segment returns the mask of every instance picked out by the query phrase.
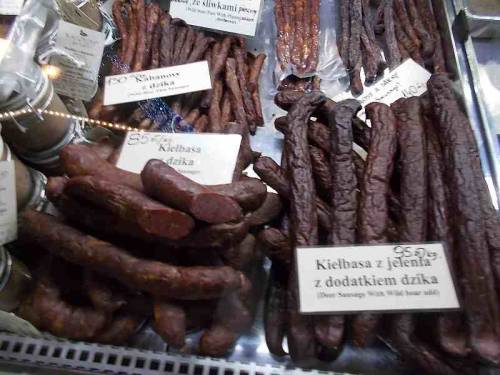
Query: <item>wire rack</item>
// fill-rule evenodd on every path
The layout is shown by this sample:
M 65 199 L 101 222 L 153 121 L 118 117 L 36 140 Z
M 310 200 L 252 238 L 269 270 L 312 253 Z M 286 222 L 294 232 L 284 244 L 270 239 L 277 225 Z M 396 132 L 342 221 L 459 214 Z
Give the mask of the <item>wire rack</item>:
M 42 337 L 38 338 L 17 335 L 6 333 L 0 333 L 0 361 L 32 365 L 39 367 L 49 367 L 94 373 L 106 373 L 124 375 L 157 375 L 161 374 L 200 375 L 280 375 L 327 374 L 340 375 L 340 373 L 317 371 L 308 371 L 282 366 L 264 365 L 248 362 L 239 362 L 195 356 L 186 356 L 174 354 L 129 348 L 79 342 L 72 342 L 64 339 Z

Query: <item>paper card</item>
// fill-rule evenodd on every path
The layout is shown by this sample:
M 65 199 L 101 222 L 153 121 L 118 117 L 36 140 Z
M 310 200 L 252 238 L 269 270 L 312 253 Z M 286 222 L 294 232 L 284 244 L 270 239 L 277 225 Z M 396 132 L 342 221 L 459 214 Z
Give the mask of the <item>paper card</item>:
M 174 17 L 182 19 L 191 25 L 226 32 L 255 37 L 256 28 L 259 18 L 261 6 L 261 0 L 171 0 L 169 13 Z
M 300 300 L 300 312 L 307 314 L 336 313 L 351 313 L 363 311 L 385 312 L 402 311 L 425 311 L 457 309 L 460 307 L 444 248 L 440 243 L 428 243 L 426 244 L 402 244 L 337 247 L 321 247 L 297 248 L 296 255 Z
M 69 55 L 75 60 L 63 55 L 54 56 L 51 60 L 51 65 L 58 67 L 61 71 L 61 75 L 57 78 L 53 80 L 54 87 L 59 94 L 86 101 L 92 100 L 97 90 L 99 70 L 103 54 L 105 39 L 104 33 L 99 32 L 63 21 L 60 21 L 56 41 L 56 48 L 62 52 Z
M 110 105 L 137 101 L 182 94 L 211 89 L 211 83 L 209 69 L 207 61 L 201 61 L 199 62 L 144 71 L 111 76 L 105 77 L 104 105 Z
M 424 94 L 427 90 L 427 82 L 432 74 L 412 59 L 408 59 L 395 69 L 387 73 L 376 83 L 371 86 L 366 86 L 363 94 L 355 98 L 363 104 L 363 109 L 357 114 L 362 120 L 366 120 L 364 107 L 368 104 L 374 102 L 380 102 L 389 105 L 401 98 L 406 97 L 418 96 Z M 341 94 L 332 99 L 335 101 L 340 101 L 345 99 L 354 98 L 350 92 Z
M 0 0 L 0 15 L 19 15 L 21 11 L 24 4 L 24 0 Z
M 151 159 L 160 159 L 187 177 L 201 184 L 211 185 L 231 183 L 241 142 L 241 135 L 231 134 L 192 134 L 141 132 L 128 132 L 121 151 L 117 166 L 122 169 L 136 173 L 140 173 L 147 162 Z
M 15 166 L 13 161 L 1 161 L 0 164 L 0 245 L 2 245 L 17 240 L 17 208 L 16 195 L 15 172 Z

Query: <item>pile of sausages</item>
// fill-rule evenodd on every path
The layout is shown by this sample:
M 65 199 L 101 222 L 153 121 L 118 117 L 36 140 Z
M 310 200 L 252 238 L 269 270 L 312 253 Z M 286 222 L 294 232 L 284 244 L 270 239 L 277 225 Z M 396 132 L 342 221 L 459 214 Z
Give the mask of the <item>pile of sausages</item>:
M 212 356 L 223 356 L 231 349 L 241 333 L 251 327 L 255 307 L 259 298 L 263 256 L 254 234 L 281 215 L 281 200 L 276 193 L 268 193 L 264 184 L 258 179 L 243 177 L 230 184 L 207 186 L 201 185 L 180 174 L 160 160 L 150 160 L 140 175 L 118 169 L 85 145 L 68 145 L 60 155 L 66 176 L 50 178 L 46 190 L 47 196 L 59 213 L 58 217 L 35 211 L 28 211 L 21 216 L 20 238 L 29 245 L 30 252 L 39 249 L 44 256 L 37 266 L 35 287 L 20 307 L 19 314 L 39 328 L 64 337 L 124 345 L 144 319 L 151 317 L 154 330 L 172 347 L 183 348 L 187 330 L 204 329 L 199 344 L 199 353 Z M 71 280 L 77 280 L 81 276 L 85 281 L 70 289 Z M 75 268 L 71 275 L 56 276 L 69 267 Z
M 439 5 L 435 1 L 423 0 L 340 0 L 341 29 L 338 41 L 338 49 L 344 64 L 350 75 L 350 84 L 353 95 L 360 95 L 363 91 L 363 85 L 360 74 L 363 67 L 365 75 L 365 84 L 369 84 L 375 81 L 383 72 L 387 65 L 392 69 L 398 66 L 407 58 L 411 58 L 434 73 L 444 73 L 446 70 L 441 33 L 435 15 Z
M 285 0 L 276 0 L 274 8 L 275 21 L 277 28 L 276 52 L 279 63 L 282 70 L 286 70 L 289 68 L 300 75 L 315 72 L 319 61 L 320 11 L 320 0 L 295 0 L 290 2 Z
M 315 358 L 335 358 L 347 340 L 357 347 L 367 347 L 380 337 L 399 353 L 411 366 L 426 374 L 462 374 L 482 363 L 498 365 L 500 361 L 500 223 L 493 206 L 482 171 L 477 147 L 471 126 L 456 97 L 450 80 L 444 74 L 434 74 L 428 84 L 428 93 L 422 96 L 400 99 L 390 106 L 373 102 L 365 108 L 370 127 L 355 116 L 362 106 L 355 99 L 336 103 L 327 99 L 319 92 L 282 91 L 276 98 L 276 103 L 289 112 L 287 116 L 276 120 L 275 127 L 285 134 L 285 146 L 281 166 L 265 156 L 257 160 L 253 167 L 261 179 L 276 190 L 287 204 L 281 225 L 264 229 L 259 235 L 267 255 L 273 260 L 272 279 L 267 296 L 265 314 L 266 339 L 271 352 L 276 355 L 284 355 L 283 340 L 286 335 L 290 356 L 299 364 L 307 364 Z M 420 243 L 430 241 L 444 242 L 448 250 L 459 293 L 463 299 L 463 312 L 383 315 L 364 313 L 351 316 L 307 316 L 298 314 L 296 282 L 296 269 L 292 265 L 293 249 L 297 246 L 399 243 Z M 366 150 L 366 160 L 353 151 L 353 143 Z
M 263 120 L 259 89 L 259 78 L 266 56 L 262 54 L 254 55 L 247 52 L 244 38 L 214 34 L 198 30 L 179 19 L 173 18 L 154 2 L 145 5 L 144 0 L 132 0 L 128 1 L 116 0 L 113 5 L 113 16 L 121 39 L 116 58 L 112 62 L 110 74 L 121 74 L 190 63 L 206 60 L 209 65 L 212 84 L 212 90 L 167 98 L 167 103 L 173 111 L 183 118 L 185 124 L 191 124 L 196 132 L 221 132 L 229 122 L 235 121 L 248 127 L 251 133 L 255 133 L 257 127 L 263 125 Z M 89 117 L 116 122 L 124 122 L 144 130 L 157 131 L 166 114 L 154 100 L 136 105 L 102 106 L 102 92 L 96 96 L 89 110 Z

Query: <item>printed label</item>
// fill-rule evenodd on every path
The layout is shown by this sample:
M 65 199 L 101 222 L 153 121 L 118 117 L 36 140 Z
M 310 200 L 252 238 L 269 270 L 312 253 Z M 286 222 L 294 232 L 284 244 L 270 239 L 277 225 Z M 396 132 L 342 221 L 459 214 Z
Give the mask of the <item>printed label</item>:
M 258 21 L 261 7 L 261 0 L 172 0 L 170 4 L 170 13 L 173 17 L 182 19 L 189 24 L 197 26 L 221 31 L 249 36 L 255 36 Z
M 15 173 L 14 161 L 1 161 L 0 164 L 0 245 L 2 245 L 17 240 L 17 209 L 16 196 Z
M 224 184 L 232 182 L 232 178 L 241 141 L 241 135 L 231 134 L 196 134 L 128 132 L 117 165 L 118 167 L 135 173 L 140 173 L 147 162 L 151 159 L 160 159 L 187 177 L 201 184 L 211 185 L 218 184 Z
M 98 75 L 103 53 L 105 41 L 105 34 L 72 24 L 64 21 L 60 21 L 56 42 L 56 47 L 60 52 L 69 56 L 62 55 L 56 56 L 51 59 L 51 64 L 61 69 L 61 75 L 53 80 L 54 87 L 58 93 L 70 97 L 87 101 L 91 100 L 97 91 L 98 81 Z
M 364 93 L 355 98 L 363 105 L 363 109 L 357 114 L 362 120 L 366 120 L 364 107 L 368 104 L 374 102 L 380 102 L 389 105 L 401 98 L 417 96 L 421 95 L 427 91 L 427 81 L 431 78 L 431 73 L 413 60 L 408 59 L 394 70 L 386 74 L 378 82 L 371 86 L 365 87 Z M 340 101 L 345 99 L 354 98 L 351 93 L 344 93 L 335 97 L 333 101 Z
M 207 61 L 200 61 L 200 62 L 144 71 L 111 76 L 107 76 L 105 80 L 104 105 L 110 105 L 163 97 L 211 89 L 211 85 L 209 69 Z
M 24 0 L 0 0 L 0 14 L 3 15 L 19 15 L 21 11 L 24 4 Z
M 459 303 L 443 246 L 437 242 L 427 244 L 403 244 L 339 247 L 297 248 L 297 263 L 300 299 L 300 311 L 307 314 L 320 313 L 347 313 L 363 311 L 415 311 L 459 309 Z

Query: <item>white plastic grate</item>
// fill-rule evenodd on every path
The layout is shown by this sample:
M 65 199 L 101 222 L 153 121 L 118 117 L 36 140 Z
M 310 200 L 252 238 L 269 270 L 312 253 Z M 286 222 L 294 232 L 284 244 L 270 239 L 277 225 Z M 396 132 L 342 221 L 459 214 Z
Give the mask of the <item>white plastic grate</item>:
M 260 365 L 253 363 L 241 363 L 224 360 L 193 356 L 174 355 L 166 353 L 129 348 L 70 341 L 56 338 L 35 338 L 15 335 L 8 333 L 0 333 L 0 360 L 18 363 L 23 363 L 38 366 L 47 366 L 88 372 L 127 375 L 157 375 L 161 374 L 192 375 L 268 375 L 339 374 L 339 373 L 316 371 L 305 371 L 298 369 L 290 369 L 283 366 Z

